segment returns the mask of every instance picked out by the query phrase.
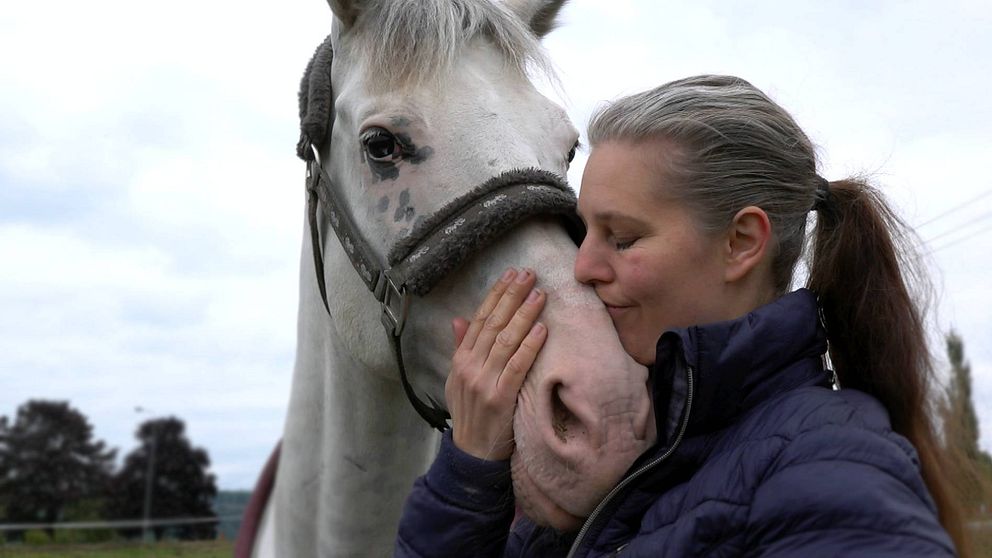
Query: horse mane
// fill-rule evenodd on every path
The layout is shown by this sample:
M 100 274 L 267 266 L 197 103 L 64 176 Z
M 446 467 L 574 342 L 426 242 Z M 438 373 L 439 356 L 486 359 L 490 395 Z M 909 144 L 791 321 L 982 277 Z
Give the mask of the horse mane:
M 501 3 L 484 0 L 420 0 L 414 1 L 374 0 L 367 3 L 355 23 L 347 48 L 359 57 L 366 60 L 369 84 L 375 88 L 396 89 L 438 80 L 451 66 L 458 52 L 476 37 L 485 37 L 503 54 L 511 68 L 525 76 L 534 70 L 553 79 L 553 68 L 538 39 L 526 24 Z

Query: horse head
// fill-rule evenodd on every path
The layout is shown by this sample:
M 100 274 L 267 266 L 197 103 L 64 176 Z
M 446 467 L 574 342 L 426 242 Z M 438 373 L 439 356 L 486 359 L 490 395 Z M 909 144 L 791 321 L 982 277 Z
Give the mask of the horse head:
M 551 71 L 538 42 L 550 29 L 563 0 L 514 0 L 501 4 L 483 0 L 428 0 L 399 3 L 386 0 L 329 0 L 336 19 L 329 41 L 333 54 L 328 73 L 333 103 L 320 125 L 308 134 L 305 119 L 301 153 L 306 157 L 308 138 L 318 146 L 317 157 L 328 179 L 340 189 L 340 198 L 376 260 L 390 262 L 398 247 L 432 226 L 432 219 L 452 201 L 508 175 L 527 187 L 534 176 L 564 178 L 579 136 L 563 109 L 540 93 L 528 76 Z M 402 335 L 403 358 L 416 393 L 441 402 L 453 347 L 449 323 L 454 316 L 470 316 L 488 288 L 509 265 L 534 267 L 549 298 L 542 318 L 550 335 L 520 394 L 514 424 L 517 448 L 511 465 L 517 502 L 531 519 L 563 529 L 574 529 L 654 439 L 654 421 L 646 385 L 648 372 L 624 353 L 606 310 L 590 287 L 578 284 L 571 275 L 576 246 L 557 217 L 533 216 L 478 247 L 454 269 L 437 279 L 418 296 L 411 296 Z M 397 361 L 383 332 L 378 305 L 368 292 L 369 280 L 352 269 L 348 239 L 323 243 L 328 310 L 336 349 L 346 351 L 349 363 L 384 382 L 397 384 Z M 302 300 L 314 301 L 315 281 L 301 278 Z M 313 326 L 321 315 L 300 321 L 301 329 Z

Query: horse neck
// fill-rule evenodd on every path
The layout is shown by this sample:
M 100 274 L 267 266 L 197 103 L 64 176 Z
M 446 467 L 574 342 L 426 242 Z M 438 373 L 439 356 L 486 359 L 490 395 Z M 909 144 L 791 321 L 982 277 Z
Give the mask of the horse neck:
M 276 543 L 282 556 L 390 555 L 402 505 L 416 477 L 426 470 L 437 448 L 437 436 L 413 411 L 398 380 L 369 369 L 366 358 L 356 358 L 339 332 L 358 317 L 349 315 L 336 327 L 325 310 L 316 287 L 309 240 L 304 241 L 301 265 L 297 358 L 276 486 Z M 326 239 L 328 296 L 369 302 L 361 311 L 379 311 L 340 249 L 337 239 Z M 378 351 L 391 351 L 384 331 Z

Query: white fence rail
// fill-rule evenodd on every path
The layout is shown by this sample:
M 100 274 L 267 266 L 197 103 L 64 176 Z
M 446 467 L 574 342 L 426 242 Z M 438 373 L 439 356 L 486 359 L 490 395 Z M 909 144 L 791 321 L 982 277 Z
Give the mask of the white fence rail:
M 207 517 L 197 518 L 193 517 L 183 518 L 153 519 L 146 521 L 142 519 L 106 521 L 91 521 L 48 523 L 16 523 L 0 524 L 0 532 L 16 530 L 49 529 L 59 530 L 72 529 L 110 529 L 160 527 L 195 524 L 218 523 L 226 521 L 238 521 L 243 518 L 239 514 L 229 516 Z

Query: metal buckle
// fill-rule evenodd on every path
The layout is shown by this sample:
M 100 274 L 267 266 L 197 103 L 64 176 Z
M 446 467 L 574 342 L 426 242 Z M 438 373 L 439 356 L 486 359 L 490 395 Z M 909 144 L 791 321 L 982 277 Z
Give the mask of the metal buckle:
M 319 168 L 322 167 L 322 163 L 318 148 L 312 143 L 309 144 L 314 156 L 314 160 L 307 162 L 306 173 L 307 180 L 319 174 Z
M 313 151 L 313 160 L 307 162 L 307 181 L 320 174 L 320 167 L 324 166 L 324 164 L 320 159 L 320 150 L 317 149 L 317 146 L 311 143 L 310 146 L 310 151 Z
M 310 147 L 314 155 L 314 160 L 318 166 L 322 166 L 322 163 L 318 148 L 312 143 L 310 143 Z
M 380 273 L 375 285 L 374 294 L 375 298 L 380 301 L 382 309 L 381 320 L 387 332 L 396 337 L 401 335 L 407 319 L 409 307 L 409 300 L 405 286 L 397 287 L 387 270 Z

